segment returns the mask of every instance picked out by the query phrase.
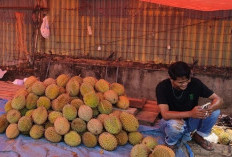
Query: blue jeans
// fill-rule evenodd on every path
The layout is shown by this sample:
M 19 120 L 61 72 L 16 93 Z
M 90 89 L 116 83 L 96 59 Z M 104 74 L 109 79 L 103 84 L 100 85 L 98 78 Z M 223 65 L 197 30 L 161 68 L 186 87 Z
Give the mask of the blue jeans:
M 163 119 L 162 118 L 160 122 L 161 126 L 160 128 L 165 132 L 165 142 L 169 145 L 177 145 L 181 143 L 182 142 L 186 142 L 191 140 L 190 132 L 196 131 L 200 136 L 204 137 L 209 135 L 213 126 L 214 126 L 217 120 L 220 113 L 220 110 L 215 110 L 210 116 L 204 119 L 190 118 L 189 118 L 185 120 L 170 120 L 166 121 Z

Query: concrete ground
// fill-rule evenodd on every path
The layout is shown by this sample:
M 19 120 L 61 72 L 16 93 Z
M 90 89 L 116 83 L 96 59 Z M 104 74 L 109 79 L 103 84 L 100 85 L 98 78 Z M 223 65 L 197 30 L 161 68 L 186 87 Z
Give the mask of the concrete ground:
M 217 144 L 213 144 L 214 146 L 214 150 L 212 151 L 208 151 L 204 149 L 200 146 L 194 142 L 192 141 L 190 141 L 189 144 L 191 148 L 194 153 L 195 157 L 232 157 L 232 146 L 228 145 Z

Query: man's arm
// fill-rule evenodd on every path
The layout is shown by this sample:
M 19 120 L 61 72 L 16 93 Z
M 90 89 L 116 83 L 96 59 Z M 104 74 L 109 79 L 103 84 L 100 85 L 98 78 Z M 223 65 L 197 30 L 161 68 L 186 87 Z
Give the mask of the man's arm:
M 159 104 L 159 109 L 160 107 L 161 114 L 164 120 L 174 119 L 178 119 L 191 118 L 189 117 L 195 118 L 199 118 L 201 119 L 206 118 L 205 115 L 206 111 L 201 109 L 201 107 L 200 106 L 196 106 L 190 111 L 169 111 L 169 108 L 167 104 Z
M 220 98 L 217 94 L 213 93 L 209 98 L 211 101 L 211 103 L 208 109 L 207 110 L 209 113 L 210 114 L 214 111 L 221 108 L 223 102 L 222 98 Z

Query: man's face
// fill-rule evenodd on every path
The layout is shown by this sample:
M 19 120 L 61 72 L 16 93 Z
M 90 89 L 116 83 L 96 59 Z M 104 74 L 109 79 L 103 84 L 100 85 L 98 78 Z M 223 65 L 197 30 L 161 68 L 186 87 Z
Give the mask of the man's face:
M 191 80 L 190 78 L 182 77 L 177 77 L 177 79 L 176 80 L 170 79 L 173 87 L 174 88 L 181 90 L 185 90 L 186 89 L 188 84 Z

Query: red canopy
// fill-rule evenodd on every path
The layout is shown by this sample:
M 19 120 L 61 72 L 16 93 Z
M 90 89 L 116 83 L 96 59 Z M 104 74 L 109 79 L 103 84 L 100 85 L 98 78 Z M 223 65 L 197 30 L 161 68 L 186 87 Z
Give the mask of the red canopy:
M 231 10 L 232 8 L 232 0 L 141 0 L 139 1 L 144 1 L 164 5 L 181 8 L 191 9 L 195 10 L 208 11 L 225 10 Z

